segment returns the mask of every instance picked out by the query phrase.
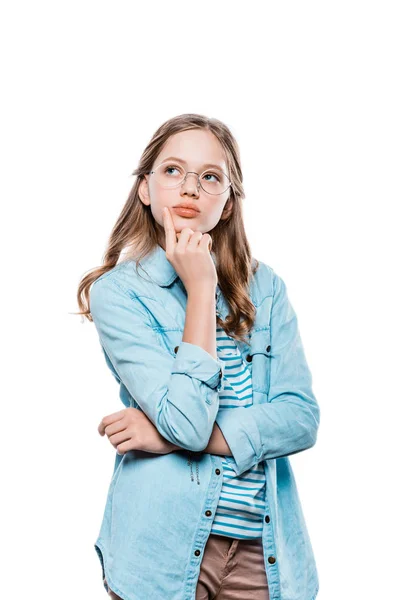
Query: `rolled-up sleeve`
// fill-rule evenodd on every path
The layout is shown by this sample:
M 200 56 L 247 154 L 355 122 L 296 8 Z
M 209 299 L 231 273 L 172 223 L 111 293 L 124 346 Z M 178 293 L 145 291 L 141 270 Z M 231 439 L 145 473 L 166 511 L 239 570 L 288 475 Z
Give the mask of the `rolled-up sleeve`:
M 220 411 L 215 419 L 231 450 L 233 458 L 231 465 L 238 476 L 262 460 L 278 458 L 300 452 L 311 447 L 315 444 L 320 421 L 320 410 L 312 388 L 312 376 L 306 358 L 299 331 L 297 316 L 289 300 L 285 283 L 274 271 L 274 290 L 271 314 L 271 323 L 270 380 L 269 384 L 268 401 L 245 408 L 237 408 Z
M 219 407 L 219 393 L 222 383 L 224 364 L 219 358 L 215 358 L 200 346 L 182 341 L 177 352 L 174 356 L 162 346 L 151 324 L 149 312 L 139 297 L 127 290 L 111 277 L 104 277 L 94 282 L 90 291 L 90 310 L 107 362 L 117 380 L 123 383 L 129 393 L 152 422 L 162 436 L 170 442 L 188 450 L 201 451 L 206 447 L 211 436 L 215 420 Z
M 179 347 L 179 349 L 172 367 L 172 374 L 183 374 L 197 379 L 205 383 L 213 389 L 220 389 L 224 363 L 218 357 L 216 359 L 200 346 L 181 341 Z

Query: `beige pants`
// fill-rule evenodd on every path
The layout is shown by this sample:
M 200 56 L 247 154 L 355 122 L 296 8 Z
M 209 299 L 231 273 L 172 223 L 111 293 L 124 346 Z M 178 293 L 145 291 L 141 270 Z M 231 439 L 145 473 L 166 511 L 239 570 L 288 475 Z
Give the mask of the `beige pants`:
M 196 592 L 196 600 L 269 600 L 269 588 L 265 568 L 262 543 L 261 538 L 251 540 L 230 538 L 210 533 L 204 552 Z
M 270 600 L 269 590 L 265 567 L 261 538 L 253 540 L 240 540 L 214 534 L 210 534 L 205 548 L 200 570 L 196 591 L 196 600 Z M 109 589 L 109 596 L 114 600 L 122 599 Z

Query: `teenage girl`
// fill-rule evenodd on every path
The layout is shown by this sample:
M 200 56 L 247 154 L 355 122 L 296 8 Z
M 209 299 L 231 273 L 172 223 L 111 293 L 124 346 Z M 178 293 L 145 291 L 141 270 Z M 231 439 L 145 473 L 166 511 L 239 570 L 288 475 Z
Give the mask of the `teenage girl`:
M 102 265 L 82 278 L 78 291 L 79 313 L 94 321 L 107 364 L 120 387 L 120 396 L 125 408 L 104 417 L 97 428 L 117 451 L 101 528 L 94 547 L 101 562 L 103 585 L 113 600 L 229 600 L 315 600 L 319 585 L 314 557 L 288 456 L 315 445 L 319 423 L 319 408 L 312 390 L 311 375 L 301 342 L 296 315 L 288 298 L 285 284 L 270 266 L 252 257 L 243 222 L 242 205 L 244 194 L 238 145 L 228 127 L 220 121 L 195 114 L 184 114 L 166 121 L 154 134 L 133 173 L 137 178 L 111 234 Z

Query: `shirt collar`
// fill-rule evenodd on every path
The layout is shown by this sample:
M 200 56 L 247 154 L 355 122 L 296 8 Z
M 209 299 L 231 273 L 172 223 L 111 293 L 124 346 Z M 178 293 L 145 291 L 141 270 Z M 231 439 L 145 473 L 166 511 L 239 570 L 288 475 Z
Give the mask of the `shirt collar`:
M 178 275 L 171 263 L 167 259 L 165 250 L 157 244 L 154 250 L 143 258 L 140 262 L 146 273 L 150 276 L 152 280 L 160 286 L 165 287 L 171 285 L 178 277 Z M 222 293 L 218 284 L 216 285 L 216 312 L 223 321 L 226 320 L 229 310 L 227 303 Z M 244 342 L 237 342 L 240 348 L 243 348 L 249 346 Z M 213 260 L 214 264 L 216 264 L 216 258 L 215 253 L 211 250 L 211 256 Z
M 157 244 L 150 254 L 147 254 L 140 262 L 146 272 L 151 278 L 154 281 L 159 285 L 163 287 L 170 285 L 178 276 L 178 275 L 171 263 L 167 260 L 166 253 L 162 247 Z

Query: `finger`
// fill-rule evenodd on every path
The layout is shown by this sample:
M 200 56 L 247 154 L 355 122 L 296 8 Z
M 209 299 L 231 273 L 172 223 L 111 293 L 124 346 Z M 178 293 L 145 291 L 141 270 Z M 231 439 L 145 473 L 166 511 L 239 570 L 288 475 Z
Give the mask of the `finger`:
M 163 212 L 163 224 L 165 233 L 166 251 L 172 253 L 177 242 L 176 236 L 176 232 L 171 214 L 168 207 L 164 207 Z
M 137 440 L 131 437 L 131 438 L 122 442 L 117 443 L 115 446 L 117 453 L 117 454 L 122 455 L 126 454 L 128 451 L 135 450 L 140 450 L 140 444 L 138 444 Z
M 125 419 L 121 419 L 111 424 L 106 426 L 104 430 L 105 434 L 109 437 L 126 429 L 127 425 Z
M 200 246 L 204 247 L 208 245 L 208 251 L 211 252 L 212 244 L 212 239 L 210 235 L 208 234 L 203 234 L 203 235 L 200 241 L 199 246 Z
M 186 227 L 181 230 L 179 240 L 179 248 L 186 247 L 188 243 L 189 243 L 192 236 L 195 232 L 190 228 Z
M 111 444 L 115 447 L 119 444 L 123 442 L 128 441 L 132 438 L 132 434 L 130 433 L 125 429 L 124 431 L 120 432 L 117 433 L 109 437 L 109 440 Z
M 192 233 L 190 238 L 188 242 L 188 247 L 193 248 L 193 247 L 197 247 L 203 236 L 202 232 L 201 232 L 197 230 L 195 231 L 189 230 L 193 232 Z
M 99 430 L 100 435 L 103 435 L 106 426 L 116 421 L 121 419 L 124 415 L 125 413 L 125 409 L 122 410 L 111 414 L 104 417 L 103 418 L 98 427 L 98 432 Z

